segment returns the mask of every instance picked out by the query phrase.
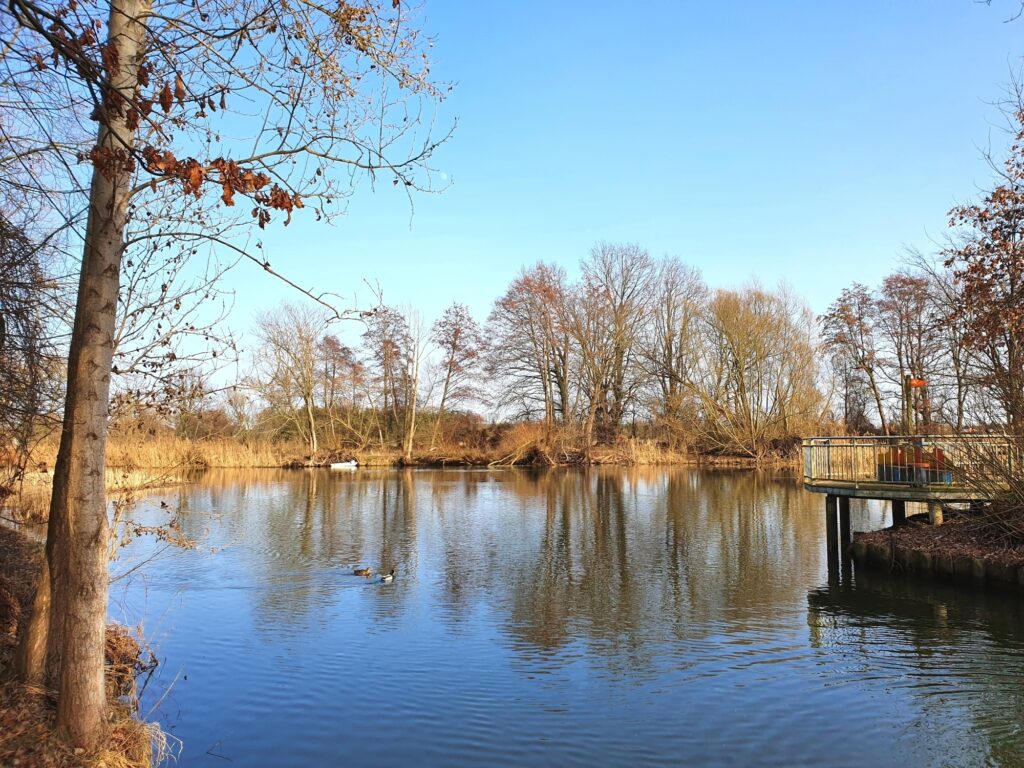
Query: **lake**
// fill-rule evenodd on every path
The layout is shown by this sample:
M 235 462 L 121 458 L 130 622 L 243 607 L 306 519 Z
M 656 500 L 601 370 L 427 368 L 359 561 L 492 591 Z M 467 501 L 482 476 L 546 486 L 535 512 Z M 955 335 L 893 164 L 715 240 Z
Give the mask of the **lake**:
M 1019 599 L 827 569 L 823 497 L 803 491 L 797 479 L 757 472 L 614 468 L 585 470 L 212 471 L 187 486 L 145 496 L 134 511 L 137 521 L 157 524 L 173 511 L 198 548 L 186 551 L 142 538 L 127 544 L 112 567 L 111 616 L 142 627 L 161 663 L 144 688 L 141 712 L 182 742 L 180 766 L 618 766 L 711 765 L 715 766 L 1024 765 L 1024 610 Z M 855 531 L 888 525 L 886 507 L 855 501 L 851 510 Z M 359 564 L 396 572 L 392 585 L 351 575 Z

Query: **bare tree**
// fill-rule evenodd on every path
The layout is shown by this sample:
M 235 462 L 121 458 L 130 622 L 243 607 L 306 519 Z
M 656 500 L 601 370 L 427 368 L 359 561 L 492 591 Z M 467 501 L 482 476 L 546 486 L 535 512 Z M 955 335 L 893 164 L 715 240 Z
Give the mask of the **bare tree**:
M 367 429 L 366 408 L 362 400 L 365 389 L 366 370 L 364 365 L 357 357 L 355 350 L 343 344 L 334 335 L 327 335 L 320 341 L 320 362 L 321 368 L 320 381 L 322 409 L 325 413 L 333 447 L 337 447 L 343 440 L 354 442 L 358 448 L 364 447 L 369 441 L 369 433 Z
M 319 440 L 316 413 L 316 396 L 322 368 L 321 341 L 327 328 L 328 316 L 322 309 L 306 304 L 285 303 L 273 310 L 262 313 L 257 317 L 256 334 L 261 346 L 257 354 L 257 386 L 263 397 L 273 409 L 291 422 L 308 447 L 311 461 L 315 461 L 319 446 Z
M 481 398 L 481 390 L 477 380 L 486 348 L 483 332 L 464 304 L 452 303 L 432 326 L 431 341 L 440 351 L 442 356 L 439 365 L 443 383 L 429 450 L 434 450 L 437 437 L 446 410 Z
M 704 312 L 708 292 L 699 272 L 676 259 L 668 259 L 660 264 L 652 296 L 650 318 L 644 337 L 641 354 L 641 362 L 654 389 L 654 403 L 652 410 L 671 436 L 673 442 L 685 441 L 692 429 L 695 413 L 687 385 L 697 378 L 696 370 L 700 359 L 700 320 Z
M 903 271 L 888 275 L 883 281 L 876 304 L 877 329 L 887 353 L 883 367 L 894 387 L 900 394 L 901 412 L 906 415 L 913 406 L 904 383 L 907 375 L 932 381 L 942 350 L 938 323 L 932 311 L 931 287 L 927 276 Z M 926 402 L 920 407 L 923 426 L 927 427 L 931 420 L 931 408 Z
M 865 378 L 875 404 L 883 434 L 889 434 L 889 428 L 880 380 L 881 364 L 875 327 L 876 320 L 875 299 L 865 285 L 855 283 L 848 288 L 844 289 L 820 320 L 826 349 L 830 350 L 833 355 L 844 359 L 838 364 L 843 368 L 848 367 L 861 372 Z
M 403 457 L 406 462 L 411 461 L 417 427 L 420 379 L 425 340 L 422 316 L 416 311 L 408 307 L 404 313 L 408 319 L 409 336 L 402 359 L 403 368 L 401 372 L 402 398 L 404 402 L 403 433 Z
M 367 319 L 367 330 L 363 335 L 364 345 L 374 368 L 379 406 L 384 415 L 384 423 L 380 430 L 381 447 L 386 448 L 385 440 L 393 435 L 401 447 L 404 459 L 408 461 L 411 457 L 416 428 L 421 364 L 423 349 L 423 331 L 420 316 L 411 310 L 404 313 L 390 307 L 380 307 Z
M 960 288 L 959 300 L 954 311 L 966 321 L 964 344 L 976 353 L 976 361 L 983 370 L 982 383 L 998 405 L 999 415 L 1016 435 L 1024 430 L 1024 99 L 1016 86 L 1012 108 L 1014 140 L 1009 154 L 998 170 L 1001 181 L 977 203 L 959 206 L 950 211 L 951 225 L 958 228 L 959 242 L 944 250 L 945 264 L 952 272 Z
M 605 367 L 596 412 L 606 433 L 611 434 L 617 431 L 627 410 L 635 404 L 638 393 L 644 381 L 643 370 L 637 363 L 638 348 L 648 317 L 655 273 L 654 265 L 646 251 L 636 244 L 615 245 L 601 242 L 591 250 L 589 259 L 582 264 L 582 285 L 588 299 L 584 304 L 599 316 L 595 324 L 604 328 L 604 340 L 590 337 L 588 347 L 604 363 L 597 367 Z M 596 347 L 602 344 L 607 347 L 600 352 Z
M 563 322 L 567 291 L 564 271 L 552 266 L 539 264 L 528 270 L 524 269 L 495 304 L 489 317 L 486 331 L 490 344 L 488 370 L 503 384 L 497 402 L 500 407 L 511 408 L 517 416 L 529 419 L 540 417 L 544 423 L 547 442 L 551 441 L 556 424 L 565 424 L 573 410 L 570 380 L 572 365 L 572 348 L 570 336 Z

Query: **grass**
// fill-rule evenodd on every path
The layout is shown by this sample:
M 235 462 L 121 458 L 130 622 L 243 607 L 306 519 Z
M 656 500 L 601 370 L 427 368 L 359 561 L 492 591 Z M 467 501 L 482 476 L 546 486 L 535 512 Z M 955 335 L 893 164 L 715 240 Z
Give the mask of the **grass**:
M 656 440 L 622 437 L 612 443 L 595 445 L 585 457 L 578 433 L 566 427 L 548 436 L 539 423 L 517 423 L 493 431 L 489 438 L 467 443 L 440 441 L 431 451 L 422 445 L 413 452 L 410 464 L 425 466 L 456 465 L 487 466 L 515 465 L 552 466 L 586 463 L 632 465 L 706 464 L 729 466 L 751 466 L 757 462 L 741 457 L 701 455 L 685 449 L 673 449 Z M 108 491 L 135 490 L 169 485 L 184 481 L 190 472 L 211 468 L 276 468 L 309 464 L 308 446 L 293 442 L 248 441 L 233 439 L 189 440 L 166 434 L 152 436 L 133 433 L 119 434 L 115 432 L 108 442 Z M 42 444 L 33 454 L 31 465 L 37 469 L 26 478 L 23 505 L 30 519 L 41 519 L 39 508 L 46 505 L 49 497 L 32 486 L 48 485 L 57 445 L 51 441 Z M 403 464 L 402 451 L 373 445 L 357 450 L 333 450 L 327 446 L 317 453 L 318 463 L 354 458 L 363 466 L 385 467 Z M 792 459 L 785 457 L 769 463 L 777 465 L 791 463 Z
M 281 467 L 290 459 L 303 455 L 304 446 L 292 443 L 251 442 L 227 439 L 191 441 L 171 435 L 142 436 L 135 434 L 124 435 L 114 433 L 109 437 L 107 449 L 107 464 L 109 469 L 155 469 L 185 471 L 211 467 L 238 468 Z M 33 453 L 31 464 L 36 467 L 52 468 L 57 454 L 57 442 L 51 439 L 39 445 Z
M 162 436 L 145 439 L 135 439 L 113 436 L 108 447 L 108 466 L 115 468 L 154 468 L 183 470 L 213 467 L 232 468 L 280 467 L 290 459 L 302 454 L 303 447 L 287 443 L 245 442 L 234 440 L 211 440 L 193 441 L 171 436 Z

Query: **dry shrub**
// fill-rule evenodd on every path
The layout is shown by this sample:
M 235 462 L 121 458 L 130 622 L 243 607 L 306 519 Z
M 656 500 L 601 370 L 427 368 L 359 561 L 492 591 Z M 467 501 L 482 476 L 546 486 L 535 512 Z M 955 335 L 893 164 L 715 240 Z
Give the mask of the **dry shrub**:
M 542 424 L 530 422 L 525 422 L 512 425 L 501 432 L 494 447 L 493 453 L 495 457 L 491 463 L 495 465 L 530 464 L 554 464 L 554 460 L 548 455 L 548 451 L 545 445 L 545 431 Z
M 994 546 L 1013 547 L 1024 545 L 1024 466 L 1024 437 L 1010 436 L 961 436 L 946 449 L 946 460 L 953 472 L 955 481 L 971 489 L 981 497 L 964 516 L 964 522 L 974 536 Z
M 657 440 L 632 438 L 618 440 L 615 444 L 608 446 L 600 446 L 591 451 L 591 462 L 599 464 L 658 465 L 689 462 L 691 458 L 686 451 L 675 451 L 667 448 Z

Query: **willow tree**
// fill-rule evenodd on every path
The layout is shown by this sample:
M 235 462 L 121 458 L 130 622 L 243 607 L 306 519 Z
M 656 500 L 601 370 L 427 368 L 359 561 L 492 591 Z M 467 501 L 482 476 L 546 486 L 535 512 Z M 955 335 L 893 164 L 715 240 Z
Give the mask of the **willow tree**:
M 0 89 L 24 92 L 24 110 L 39 110 L 42 118 L 67 110 L 70 123 L 92 120 L 96 139 L 84 149 L 51 135 L 38 145 L 70 166 L 78 163 L 91 167 L 80 204 L 87 212 L 74 323 L 69 350 L 67 395 L 48 526 L 46 559 L 32 615 L 19 646 L 18 667 L 24 679 L 48 682 L 57 692 L 57 729 L 72 743 L 90 749 L 102 738 L 105 715 L 103 660 L 107 581 L 107 519 L 104 483 L 109 394 L 120 276 L 133 247 L 201 241 L 209 236 L 276 275 L 277 271 L 250 232 L 279 219 L 286 224 L 302 209 L 319 220 L 335 215 L 361 175 L 382 178 L 406 190 L 429 186 L 429 157 L 436 146 L 421 118 L 442 95 L 430 81 L 425 50 L 429 45 L 398 0 L 342 0 L 327 6 L 302 0 L 216 0 L 200 3 L 170 0 L 66 0 L 11 0 L 3 12 L 9 33 L 3 55 L 8 74 Z M 160 194 L 179 201 L 177 222 L 154 221 L 150 230 L 127 242 L 128 222 L 147 211 L 147 201 Z

